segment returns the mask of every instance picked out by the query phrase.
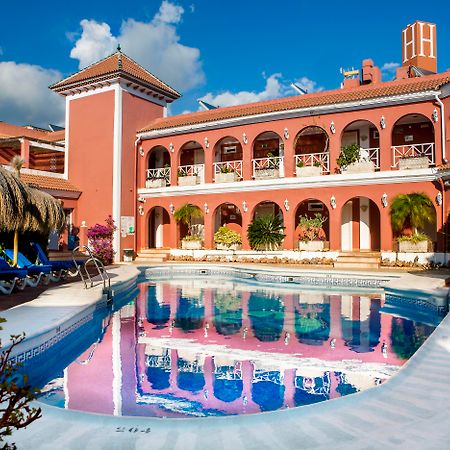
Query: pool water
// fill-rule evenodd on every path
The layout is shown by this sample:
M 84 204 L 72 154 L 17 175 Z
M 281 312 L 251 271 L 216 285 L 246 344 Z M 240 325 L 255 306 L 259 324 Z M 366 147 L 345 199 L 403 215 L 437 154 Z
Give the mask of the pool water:
M 54 357 L 27 366 L 31 380 L 44 387 L 41 401 L 67 409 L 114 415 L 161 417 L 214 416 L 257 413 L 307 405 L 344 396 L 376 386 L 395 374 L 431 333 L 434 327 L 402 318 L 397 318 L 382 312 L 384 301 L 380 292 L 348 293 L 270 285 L 262 286 L 241 281 L 217 281 L 201 279 L 178 279 L 139 283 L 136 298 L 116 311 L 98 309 L 90 322 L 77 331 L 77 336 L 62 344 Z

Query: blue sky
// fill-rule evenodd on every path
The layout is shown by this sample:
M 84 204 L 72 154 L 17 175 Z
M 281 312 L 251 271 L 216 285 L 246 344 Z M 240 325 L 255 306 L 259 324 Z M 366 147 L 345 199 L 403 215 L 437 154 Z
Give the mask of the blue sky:
M 257 1 L 229 0 L 222 2 L 203 0 L 150 0 L 146 2 L 78 1 L 69 8 L 59 1 L 35 2 L 6 2 L 2 7 L 3 19 L 0 35 L 0 120 L 21 124 L 31 123 L 45 126 L 48 122 L 62 123 L 64 110 L 63 102 L 46 88 L 49 84 L 112 52 L 120 41 L 124 52 L 183 93 L 183 98 L 172 105 L 170 112 L 174 114 L 197 110 L 196 99 L 201 98 L 222 106 L 295 94 L 289 87 L 290 82 L 296 81 L 310 91 L 338 88 L 342 78 L 338 68 L 360 67 L 362 59 L 371 57 L 378 66 L 388 68 L 401 61 L 401 29 L 417 19 L 437 23 L 438 41 L 438 71 L 450 70 L 450 9 L 447 1 L 421 2 L 417 1 L 381 2 L 356 6 L 350 3 L 325 1 L 318 4 L 312 2 L 263 0 Z M 395 71 L 386 69 L 383 78 L 391 80 Z

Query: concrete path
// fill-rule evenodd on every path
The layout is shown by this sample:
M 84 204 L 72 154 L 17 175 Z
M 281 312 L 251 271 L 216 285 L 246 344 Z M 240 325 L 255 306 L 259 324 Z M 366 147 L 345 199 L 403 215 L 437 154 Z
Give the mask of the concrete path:
M 114 417 L 66 411 L 43 405 L 43 418 L 25 429 L 14 433 L 13 440 L 21 450 L 60 449 L 74 450 L 87 449 L 162 449 L 198 450 L 277 449 L 366 449 L 450 449 L 450 319 L 448 315 L 428 340 L 395 377 L 382 385 L 361 393 L 305 407 L 256 415 L 220 418 L 216 417 L 188 419 L 165 419 Z M 407 275 L 403 284 L 407 289 L 413 284 L 416 289 L 442 286 L 442 278 L 432 280 L 421 275 Z M 396 288 L 402 284 L 397 280 Z

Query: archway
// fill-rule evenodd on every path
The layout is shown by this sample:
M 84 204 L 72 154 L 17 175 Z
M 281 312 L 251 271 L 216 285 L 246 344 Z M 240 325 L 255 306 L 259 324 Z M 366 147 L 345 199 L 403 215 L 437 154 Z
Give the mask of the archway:
M 359 251 L 380 250 L 380 213 L 378 207 L 373 201 L 366 197 L 353 197 L 344 204 L 341 213 L 341 247 L 342 251 L 351 251 L 355 250 Z
M 232 182 L 241 180 L 243 175 L 243 152 L 241 143 L 235 138 L 230 135 L 219 140 L 214 147 L 214 180 L 216 183 L 227 182 Z
M 171 161 L 169 152 L 164 146 L 155 146 L 150 151 L 148 156 L 146 178 L 146 188 L 157 187 L 162 187 L 170 185 L 170 177 L 171 169 L 170 165 Z
M 180 150 L 178 173 L 178 185 L 193 185 L 203 183 L 205 182 L 205 160 L 203 147 L 197 141 L 189 141 L 182 146 Z
M 392 166 L 400 168 L 419 168 L 431 166 L 435 164 L 435 136 L 433 123 L 426 117 L 420 114 L 408 114 L 397 120 L 392 130 L 392 158 L 393 156 Z
M 284 176 L 284 164 L 283 166 L 284 149 L 283 142 L 280 136 L 274 132 L 269 131 L 260 134 L 254 141 L 253 145 L 252 174 L 253 178 L 258 179 L 276 178 Z
M 316 126 L 309 126 L 304 128 L 297 134 L 294 145 L 295 153 L 295 162 L 297 168 L 310 167 L 316 167 L 320 169 L 319 173 L 329 173 L 329 136 L 323 128 Z M 297 170 L 297 176 L 302 176 L 300 171 Z
M 380 147 L 379 130 L 373 123 L 367 120 L 357 120 L 346 126 L 343 131 L 341 137 L 341 147 L 345 147 L 356 144 L 360 147 L 360 160 L 365 161 L 372 161 L 374 168 L 371 170 L 380 168 Z
M 224 226 L 236 232 L 242 236 L 242 215 L 240 210 L 235 204 L 231 203 L 223 203 L 217 207 L 214 213 L 214 234 L 220 227 Z
M 168 212 L 163 207 L 155 206 L 150 212 L 148 216 L 148 248 L 161 248 L 170 247 L 170 217 Z
M 323 249 L 329 248 L 329 226 L 330 228 L 329 219 L 329 211 L 327 206 L 322 201 L 315 199 L 308 199 L 302 201 L 297 207 L 295 218 L 295 223 L 296 235 L 299 241 L 311 240 L 316 241 L 323 241 Z M 312 219 L 317 218 L 322 221 L 321 230 L 305 230 L 304 227 L 298 227 L 302 219 Z

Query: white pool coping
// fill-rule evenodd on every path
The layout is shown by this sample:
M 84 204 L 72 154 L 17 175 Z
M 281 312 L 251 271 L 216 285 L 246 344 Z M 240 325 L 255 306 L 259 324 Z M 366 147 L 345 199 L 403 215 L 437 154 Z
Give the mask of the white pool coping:
M 25 429 L 14 432 L 11 440 L 22 450 L 61 449 L 178 449 L 182 450 L 293 449 L 425 449 L 448 448 L 450 440 L 450 319 L 448 315 L 426 342 L 395 376 L 378 387 L 356 394 L 300 408 L 245 416 L 172 419 L 104 416 L 65 410 L 42 404 L 43 417 Z M 56 325 L 101 299 L 101 288 L 85 291 L 77 283 L 48 290 L 35 300 L 2 313 L 8 320 L 0 336 L 3 341 L 9 334 L 24 331 L 29 335 Z M 449 290 L 442 287 L 445 275 L 426 277 L 421 274 L 401 274 L 395 273 L 396 277 L 389 284 L 398 289 L 414 289 L 442 295 Z M 138 270 L 132 265 L 113 270 L 113 285 L 136 277 Z M 279 271 L 302 272 L 289 268 L 283 268 Z M 46 313 L 37 314 L 38 308 Z

